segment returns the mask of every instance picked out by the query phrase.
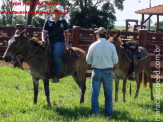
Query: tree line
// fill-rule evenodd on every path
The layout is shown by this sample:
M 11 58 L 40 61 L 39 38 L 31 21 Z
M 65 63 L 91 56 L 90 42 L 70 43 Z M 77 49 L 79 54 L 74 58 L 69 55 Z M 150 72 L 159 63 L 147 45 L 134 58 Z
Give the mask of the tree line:
M 116 20 L 115 12 L 115 8 L 117 8 L 121 10 L 123 10 L 123 4 L 124 0 L 114 0 L 113 4 L 112 2 L 111 4 L 110 0 L 57 0 L 60 4 L 61 5 L 69 12 L 67 15 L 64 15 L 69 24 L 69 27 L 72 27 L 73 25 L 80 26 L 83 28 L 92 28 L 102 26 L 108 28 L 113 28 L 114 24 L 114 23 Z M 40 17 L 40 15 L 35 15 L 33 16 L 32 14 L 24 15 L 4 14 L 1 14 L 0 19 L 0 26 L 9 24 L 12 25 L 19 24 L 23 24 L 27 26 L 32 24 L 33 25 L 37 27 L 42 27 L 45 19 L 46 18 L 51 15 L 44 15 Z M 33 4 L 30 7 L 29 5 L 28 11 L 33 11 L 37 10 L 38 11 L 42 11 L 49 10 L 51 6 L 49 5 L 42 5 L 37 6 Z M 15 7 L 9 4 L 10 0 L 2 0 L 2 1 L 1 11 L 5 10 L 8 11 L 13 11 Z M 19 0 L 20 3 L 21 2 L 39 2 L 39 0 Z M 27 7 L 25 4 L 24 9 L 24 11 L 27 11 Z M 55 2 L 57 1 L 55 0 L 49 0 L 49 2 Z M 18 0 L 14 0 L 17 1 L 19 1 Z
M 102 26 L 106 28 L 110 29 L 114 28 L 114 23 L 116 20 L 115 12 L 115 8 L 120 9 L 118 10 L 123 10 L 123 2 L 126 0 L 114 0 L 114 2 L 110 2 L 110 0 L 57 0 L 64 8 L 65 9 L 70 13 L 67 14 L 63 16 L 68 20 L 69 26 L 71 29 L 74 25 L 76 26 L 80 26 L 83 28 L 88 28 L 86 29 L 94 28 Z M 42 27 L 46 18 L 51 15 L 46 14 L 42 15 L 42 16 L 38 14 L 33 16 L 32 14 L 19 15 L 9 14 L 1 14 L 0 17 L 0 26 L 4 26 L 8 24 L 11 25 L 19 24 L 23 24 L 27 26 L 29 25 L 33 25 L 36 27 Z M 37 6 L 33 4 L 28 7 L 25 4 L 24 9 L 24 11 L 46 11 L 48 10 L 53 6 L 49 5 L 41 5 Z M 11 0 L 2 0 L 2 5 L 0 10 L 13 11 L 15 6 L 13 6 L 9 4 Z M 31 2 L 36 3 L 34 2 L 38 2 L 41 0 L 12 0 L 14 3 L 14 1 L 25 2 Z M 162 31 L 163 26 L 160 26 L 158 29 Z M 50 2 L 56 2 L 56 0 L 51 0 L 48 1 Z M 159 24 L 162 25 L 163 21 Z M 46 0 L 43 2 L 47 1 L 48 0 Z

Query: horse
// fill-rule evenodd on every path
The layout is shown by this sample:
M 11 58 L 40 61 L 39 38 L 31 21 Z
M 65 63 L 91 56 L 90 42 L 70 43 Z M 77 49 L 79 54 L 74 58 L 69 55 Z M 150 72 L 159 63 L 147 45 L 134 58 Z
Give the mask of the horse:
M 30 69 L 30 72 L 32 76 L 34 89 L 34 101 L 33 99 L 34 104 L 37 104 L 38 88 L 39 84 L 39 80 L 42 79 L 44 84 L 44 89 L 47 101 L 48 106 L 51 106 L 49 94 L 49 79 L 51 79 L 53 74 L 52 62 L 52 57 L 45 53 L 46 51 L 45 47 L 43 47 L 43 45 L 42 41 L 41 41 L 36 38 L 28 39 L 25 35 L 26 30 L 23 30 L 20 34 L 17 30 L 14 35 L 8 42 L 8 46 L 3 56 L 4 60 L 7 62 L 11 62 L 13 58 L 17 57 L 16 56 L 21 54 L 23 57 L 25 62 L 29 65 Z M 86 55 L 85 51 L 79 48 L 73 47 L 72 47 L 78 57 L 70 62 L 64 63 L 62 61 L 61 68 L 61 74 L 63 74 L 63 77 L 69 76 L 71 75 L 72 76 L 79 87 L 81 92 L 80 95 L 80 104 L 85 102 L 84 101 L 84 96 L 86 88 L 86 76 L 87 70 Z
M 113 69 L 115 81 L 115 100 L 113 101 L 117 102 L 118 100 L 118 90 L 119 80 L 122 79 L 123 81 L 123 86 L 122 90 L 123 94 L 123 100 L 124 104 L 126 102 L 125 98 L 126 88 L 126 82 L 128 77 L 128 72 L 131 64 L 128 60 L 124 49 L 121 45 L 122 42 L 120 38 L 118 38 L 120 35 L 120 31 L 113 37 L 111 37 L 107 40 L 110 42 L 114 43 L 114 44 L 116 48 L 119 59 L 119 61 L 117 65 L 115 65 L 114 69 Z M 153 83 L 151 77 L 151 66 L 150 68 L 151 58 L 149 54 L 147 57 L 143 59 L 138 61 L 136 67 L 134 67 L 135 71 L 135 78 L 137 85 L 136 93 L 135 94 L 134 99 L 136 99 L 137 98 L 139 93 L 140 83 L 141 83 L 139 77 L 140 73 L 142 73 L 142 80 L 144 88 L 146 87 L 147 81 L 148 79 L 151 92 L 151 100 L 154 100 L 153 93 Z M 142 50 L 146 50 L 147 53 L 147 50 L 143 47 L 139 46 Z

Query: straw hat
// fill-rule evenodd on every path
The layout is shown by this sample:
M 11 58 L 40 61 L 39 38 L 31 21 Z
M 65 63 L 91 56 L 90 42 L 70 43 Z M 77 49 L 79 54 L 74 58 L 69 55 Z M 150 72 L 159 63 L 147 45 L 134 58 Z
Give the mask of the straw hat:
M 64 13 L 65 11 L 63 8 L 63 6 L 59 5 L 55 6 L 53 6 L 51 7 L 51 11 L 55 11 L 56 10 L 61 12 Z

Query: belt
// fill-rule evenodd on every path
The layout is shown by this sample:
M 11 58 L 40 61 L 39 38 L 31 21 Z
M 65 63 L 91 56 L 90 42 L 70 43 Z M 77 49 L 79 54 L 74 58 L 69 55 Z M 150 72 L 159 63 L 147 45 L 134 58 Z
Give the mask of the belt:
M 114 68 L 110 68 L 102 69 L 94 68 L 92 69 L 104 70 L 112 70 Z

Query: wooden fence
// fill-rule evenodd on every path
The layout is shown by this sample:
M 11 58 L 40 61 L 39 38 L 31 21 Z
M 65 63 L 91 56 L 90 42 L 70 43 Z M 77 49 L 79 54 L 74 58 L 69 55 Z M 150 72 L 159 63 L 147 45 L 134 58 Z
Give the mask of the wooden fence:
M 160 64 L 160 79 L 163 80 L 163 38 L 163 33 L 159 33 L 149 32 L 145 30 L 141 30 L 137 33 L 138 32 L 121 32 L 121 37 L 124 38 L 130 38 L 136 40 L 139 38 L 139 44 L 142 46 L 146 47 L 149 52 L 151 56 L 151 76 L 154 82 L 156 78 L 157 78 L 155 72 L 155 71 L 159 70 L 156 68 L 156 64 L 157 66 L 159 62 Z M 74 27 L 74 28 L 69 30 L 69 36 L 70 44 L 73 46 L 78 47 L 84 49 L 87 53 L 88 48 L 92 42 L 93 43 L 96 40 L 94 32 L 94 30 L 83 29 L 83 28 L 78 27 Z M 11 26 L 12 27 L 0 27 L 1 36 L 0 39 L 0 59 L 2 59 L 2 56 L 7 46 L 7 43 L 9 39 L 13 36 L 16 30 L 16 29 L 23 30 L 25 27 L 22 25 L 16 25 L 15 27 Z M 27 28 L 27 37 L 30 38 L 34 36 L 40 38 L 41 40 L 41 36 L 42 28 L 35 28 L 31 26 Z M 108 31 L 108 37 L 111 36 L 112 36 L 118 32 L 116 31 Z M 88 75 L 90 78 L 91 73 L 91 69 L 88 69 L 87 77 Z M 158 48 L 159 52 L 156 52 L 156 45 L 159 49 Z M 156 61 L 156 57 L 158 60 L 158 56 L 160 61 Z M 157 54 L 157 58 L 156 55 L 156 53 Z M 160 55 L 158 55 L 159 54 L 160 52 Z

